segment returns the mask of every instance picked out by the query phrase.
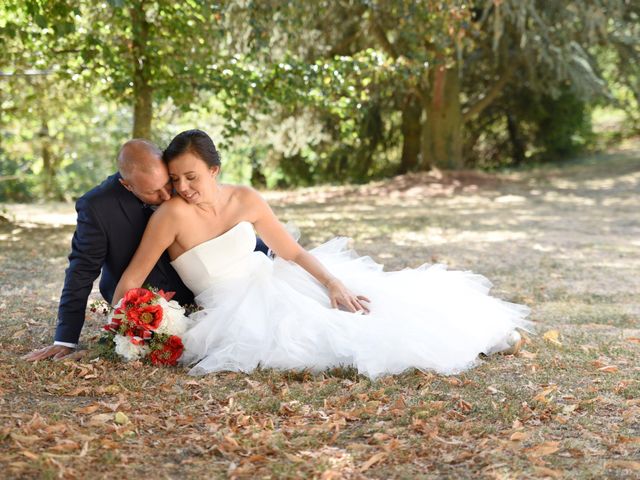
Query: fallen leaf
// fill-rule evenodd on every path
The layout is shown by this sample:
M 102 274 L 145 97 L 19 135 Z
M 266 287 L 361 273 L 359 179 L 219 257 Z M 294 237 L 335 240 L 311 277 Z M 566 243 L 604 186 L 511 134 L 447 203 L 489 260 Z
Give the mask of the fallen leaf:
M 560 448 L 559 442 L 555 441 L 547 441 L 532 447 L 528 448 L 527 451 L 530 455 L 538 457 L 549 455 L 558 451 Z
M 22 435 L 18 433 L 13 432 L 9 435 L 13 440 L 21 444 L 31 444 L 35 443 L 41 439 L 37 436 L 29 435 Z
M 89 450 L 89 443 L 88 441 L 84 441 L 86 442 L 84 443 L 81 451 L 78 456 L 81 457 L 85 457 Z
M 76 409 L 75 412 L 81 414 L 91 414 L 98 410 L 101 406 L 97 404 L 92 404 L 87 406 Z
M 536 474 L 543 478 L 546 477 L 556 478 L 560 478 L 563 476 L 563 472 L 546 467 L 541 466 L 537 466 L 535 469 Z
M 101 401 L 101 405 L 115 413 L 123 402 L 123 398 L 121 398 L 117 401 L 112 403 L 102 402 Z
M 359 470 L 361 473 L 367 470 L 372 466 L 377 463 L 381 462 L 383 460 L 387 457 L 387 453 L 383 452 L 378 452 L 380 453 L 375 454 L 371 457 L 361 466 Z
M 549 401 L 550 400 L 546 397 L 558 389 L 558 385 L 552 385 L 545 388 L 540 392 L 533 398 L 536 401 L 543 403 L 548 403 Z
M 524 432 L 518 431 L 519 432 L 514 432 L 510 437 L 510 441 L 515 441 L 513 442 L 525 440 L 527 436 Z
M 543 339 L 547 340 L 549 342 L 558 346 L 562 346 L 562 344 L 559 340 L 559 336 L 560 334 L 558 330 L 549 330 L 543 334 Z
M 49 434 L 62 433 L 66 432 L 69 428 L 68 425 L 61 423 L 60 423 L 52 425 L 48 426 L 47 425 L 44 429 L 45 432 Z
M 130 421 L 126 414 L 122 412 L 116 412 L 114 419 L 115 423 L 120 425 L 124 425 L 128 423 Z
M 254 454 L 242 461 L 244 462 L 241 463 L 261 463 L 266 461 L 267 460 L 266 456 L 258 454 Z
M 72 396 L 89 395 L 91 391 L 91 387 L 79 387 L 77 388 L 64 394 L 64 395 L 68 396 Z
M 145 424 L 146 425 L 150 426 L 151 425 L 155 425 L 160 422 L 160 419 L 154 416 L 145 414 L 134 414 L 134 419 Z
M 639 443 L 640 445 L 640 437 L 630 437 L 622 436 L 622 435 L 618 437 L 618 442 L 621 443 Z
M 285 457 L 291 461 L 295 463 L 303 463 L 306 461 L 300 457 L 290 453 L 284 452 Z
M 598 368 L 598 372 L 599 371 L 607 373 L 614 373 L 618 371 L 619 370 L 617 366 L 613 365 L 608 365 Z
M 465 412 L 468 412 L 472 410 L 473 406 L 472 404 L 462 399 L 459 399 L 457 404 L 460 409 Z
M 33 460 L 37 460 L 39 458 L 38 455 L 32 452 L 24 450 L 25 451 L 21 451 L 20 454 L 28 458 Z
M 88 426 L 96 426 L 105 424 L 113 420 L 114 418 L 114 414 L 110 413 L 103 413 L 101 414 L 97 414 L 92 416 L 87 423 Z
M 627 341 L 635 343 L 640 343 L 640 338 L 638 337 L 629 337 L 625 339 L 627 340 Z
M 344 478 L 343 473 L 339 471 L 333 470 L 325 470 L 322 474 L 320 478 L 322 480 L 331 480 Z
M 379 442 L 383 442 L 388 440 L 392 438 L 390 434 L 380 432 L 376 432 L 373 436 L 374 440 L 378 441 Z
M 76 442 L 71 440 L 62 440 L 60 443 L 54 446 L 49 449 L 50 451 L 61 452 L 73 451 L 74 450 L 80 449 L 80 445 Z
M 640 471 L 640 461 L 626 460 L 611 460 L 606 463 L 606 468 L 612 468 L 632 470 L 636 471 Z
M 98 387 L 98 391 L 103 394 L 114 395 L 120 392 L 121 392 L 121 388 L 117 385 L 109 385 L 102 387 Z
M 585 455 L 583 451 L 576 448 L 567 448 L 566 451 L 558 455 L 560 455 L 565 456 L 573 458 L 583 458 Z

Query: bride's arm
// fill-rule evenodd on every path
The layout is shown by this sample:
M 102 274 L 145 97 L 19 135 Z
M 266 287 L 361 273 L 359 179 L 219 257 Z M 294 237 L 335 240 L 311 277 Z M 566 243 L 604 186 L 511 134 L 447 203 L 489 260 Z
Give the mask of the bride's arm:
M 349 311 L 354 312 L 361 310 L 368 312 L 368 306 L 363 302 L 370 302 L 366 297 L 352 294 L 342 283 L 338 278 L 334 276 L 323 266 L 321 262 L 299 245 L 291 236 L 277 218 L 265 200 L 256 192 L 252 190 L 248 194 L 251 210 L 254 215 L 253 224 L 258 234 L 278 257 L 295 262 L 308 272 L 327 288 L 331 303 L 334 308 L 341 306 Z
M 111 304 L 115 305 L 124 295 L 129 289 L 141 287 L 143 283 L 163 253 L 175 240 L 177 233 L 175 222 L 171 221 L 172 216 L 167 204 L 167 207 L 158 209 L 151 217 L 148 223 L 141 241 L 131 261 L 121 277 L 116 287 Z

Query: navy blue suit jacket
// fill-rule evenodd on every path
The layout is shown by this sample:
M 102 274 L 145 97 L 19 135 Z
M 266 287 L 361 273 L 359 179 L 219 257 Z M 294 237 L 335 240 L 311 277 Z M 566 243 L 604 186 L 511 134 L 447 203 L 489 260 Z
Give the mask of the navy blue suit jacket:
M 140 200 L 122 186 L 119 181 L 121 175 L 115 174 L 106 179 L 103 183 L 79 198 L 76 203 L 77 219 L 76 229 L 72 241 L 72 247 L 58 310 L 58 320 L 55 341 L 77 343 L 85 320 L 85 312 L 89 295 L 94 281 L 102 271 L 100 291 L 104 299 L 111 304 L 117 283 L 133 256 L 142 238 L 150 213 Z M 164 253 L 147 278 L 145 283 L 164 290 L 177 292 L 174 299 L 183 305 L 193 303 L 193 294 L 183 283 L 171 265 L 167 252 Z M 256 249 L 266 253 L 267 249 L 263 242 L 259 241 Z

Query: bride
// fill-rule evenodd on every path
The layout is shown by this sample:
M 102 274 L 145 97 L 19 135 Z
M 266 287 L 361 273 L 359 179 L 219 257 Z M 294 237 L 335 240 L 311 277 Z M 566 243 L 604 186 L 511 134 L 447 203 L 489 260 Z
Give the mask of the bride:
M 359 257 L 347 247 L 345 238 L 334 239 L 307 252 L 289 234 L 260 195 L 249 187 L 217 183 L 221 162 L 211 138 L 201 130 L 189 130 L 176 135 L 163 154 L 176 195 L 161 205 L 150 219 L 139 248 L 117 286 L 113 299 L 114 305 L 129 289 L 139 287 L 164 251 L 168 250 L 173 266 L 194 295 L 201 310 L 191 315 L 191 326 L 183 337 L 185 350 L 182 361 L 193 366 L 191 375 L 225 370 L 249 372 L 259 366 L 283 369 L 310 369 L 316 371 L 347 364 L 371 378 L 401 372 L 411 367 L 447 374 L 457 373 L 476 365 L 478 356 L 512 348 L 519 337 L 516 328 L 528 329 L 528 307 L 502 301 L 487 295 L 492 284 L 485 278 L 470 272 L 448 271 L 441 264 L 387 273 L 369 257 Z M 256 231 L 276 255 L 275 261 L 255 251 Z

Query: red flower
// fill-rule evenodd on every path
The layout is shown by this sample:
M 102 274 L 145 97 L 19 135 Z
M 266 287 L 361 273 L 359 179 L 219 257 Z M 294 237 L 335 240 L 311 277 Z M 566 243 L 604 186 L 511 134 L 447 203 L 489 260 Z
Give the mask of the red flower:
M 112 319 L 111 323 L 107 324 L 103 326 L 103 329 L 107 331 L 117 333 L 120 327 L 121 323 L 122 322 L 118 319 Z
M 109 324 L 104 325 L 104 330 L 116 333 L 119 329 L 122 323 L 122 322 L 121 318 L 113 318 L 117 315 L 123 314 L 123 310 L 121 308 L 117 308 L 114 312 L 113 316 L 110 320 Z
M 176 292 L 166 292 L 161 289 L 159 290 L 158 290 L 157 294 L 163 298 L 168 302 L 175 296 Z
M 169 337 L 162 347 L 151 352 L 149 356 L 151 362 L 155 365 L 167 365 L 171 366 L 175 365 L 182 354 L 184 350 L 184 346 L 180 337 L 174 335 Z
M 148 303 L 153 299 L 154 295 L 150 290 L 142 288 L 136 288 L 128 291 L 125 295 L 123 301 L 123 305 L 133 305 L 138 306 L 144 303 Z
M 138 326 L 144 328 L 144 329 L 155 330 L 160 326 L 163 318 L 163 310 L 161 306 L 157 305 L 146 305 L 144 306 L 130 309 L 127 313 L 127 318 Z

